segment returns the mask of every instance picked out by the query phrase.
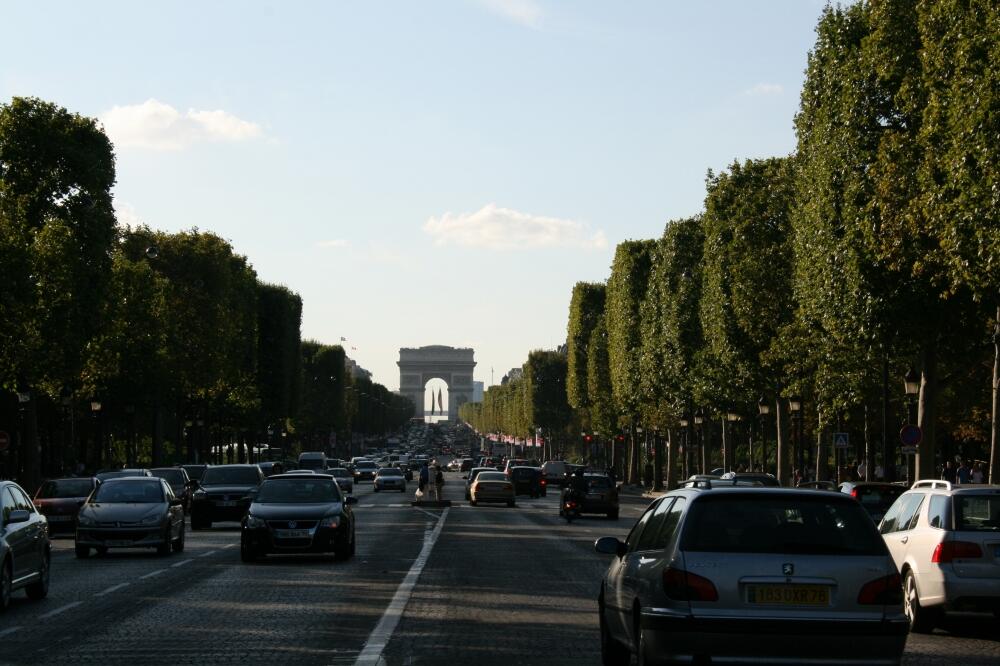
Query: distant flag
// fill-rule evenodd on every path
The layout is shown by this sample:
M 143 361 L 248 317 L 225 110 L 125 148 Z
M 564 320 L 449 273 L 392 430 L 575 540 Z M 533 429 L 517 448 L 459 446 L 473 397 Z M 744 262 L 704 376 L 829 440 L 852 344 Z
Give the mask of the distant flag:
M 342 342 L 346 342 L 348 340 L 344 337 L 340 337 L 340 341 Z
M 440 413 L 444 413 L 443 412 L 442 391 L 439 388 L 438 397 L 438 409 Z
M 431 415 L 432 417 L 435 413 L 435 403 L 433 393 L 433 391 L 431 391 Z

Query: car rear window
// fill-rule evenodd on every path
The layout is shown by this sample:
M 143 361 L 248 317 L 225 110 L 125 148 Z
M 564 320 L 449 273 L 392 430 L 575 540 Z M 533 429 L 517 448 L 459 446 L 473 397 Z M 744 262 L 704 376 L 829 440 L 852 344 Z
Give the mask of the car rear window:
M 376 463 L 371 461 L 360 461 L 354 465 L 356 469 L 373 469 L 377 468 Z
M 338 487 L 332 480 L 319 478 L 315 479 L 271 479 L 264 482 L 261 487 L 256 498 L 256 503 L 323 503 L 340 501 L 341 498 Z
M 378 472 L 379 476 L 391 476 L 396 477 L 403 476 L 402 471 L 397 468 L 393 467 L 387 467 L 379 470 Z
M 85 497 L 89 495 L 93 488 L 93 482 L 88 478 L 83 479 L 69 479 L 53 481 L 49 481 L 43 484 L 38 493 L 36 498 L 43 499 Z
M 885 545 L 867 514 L 857 502 L 838 498 L 800 494 L 740 493 L 723 493 L 700 497 L 692 503 L 684 524 L 682 547 L 686 551 L 786 554 L 880 555 L 886 554 Z
M 164 470 L 153 470 L 151 471 L 154 477 L 162 478 L 172 485 L 180 485 L 185 483 L 184 472 L 180 469 L 168 469 Z
M 164 501 L 163 492 L 160 480 L 143 481 L 123 480 L 111 480 L 102 484 L 95 495 L 93 501 L 100 503 L 160 503 Z
M 1000 531 L 1000 493 L 996 494 L 982 495 L 956 494 L 953 499 L 954 505 L 955 529 L 961 531 L 982 531 L 995 532 Z
M 507 477 L 503 473 L 499 472 L 482 472 L 477 476 L 477 480 L 488 481 L 506 481 Z
M 606 477 L 585 477 L 589 488 L 593 490 L 602 490 L 609 489 L 611 485 L 610 479 Z

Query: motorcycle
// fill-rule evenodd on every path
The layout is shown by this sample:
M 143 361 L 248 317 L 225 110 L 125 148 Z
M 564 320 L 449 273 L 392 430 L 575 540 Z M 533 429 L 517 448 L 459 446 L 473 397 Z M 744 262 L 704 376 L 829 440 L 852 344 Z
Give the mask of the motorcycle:
M 562 500 L 560 514 L 566 519 L 567 523 L 571 523 L 574 519 L 579 517 L 580 513 L 580 509 L 578 501 L 573 493 L 567 493 Z

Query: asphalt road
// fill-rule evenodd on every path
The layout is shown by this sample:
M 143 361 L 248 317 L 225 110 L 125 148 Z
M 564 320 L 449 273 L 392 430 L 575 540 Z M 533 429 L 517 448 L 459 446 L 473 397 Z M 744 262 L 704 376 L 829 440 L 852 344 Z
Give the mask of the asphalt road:
M 50 596 L 42 602 L 30 602 L 19 593 L 0 622 L 0 664 L 297 664 L 521 664 L 532 663 L 599 664 L 599 646 L 595 598 L 607 560 L 591 550 L 594 538 L 604 535 L 624 536 L 647 501 L 639 497 L 625 498 L 620 521 L 588 516 L 569 526 L 556 516 L 557 493 L 535 500 L 520 498 L 516 508 L 467 505 L 463 500 L 461 475 L 449 473 L 444 495 L 455 502 L 449 510 L 416 510 L 409 505 L 415 485 L 406 493 L 373 493 L 369 483 L 357 487 L 357 557 L 347 562 L 334 562 L 331 557 L 272 556 L 252 566 L 240 563 L 238 525 L 225 523 L 208 531 L 188 532 L 186 552 L 162 557 L 150 551 L 113 551 L 107 556 L 75 560 L 70 537 L 55 539 Z M 992 623 L 970 616 L 955 619 L 931 636 L 910 636 L 905 664 L 1000 664 L 1000 635 Z

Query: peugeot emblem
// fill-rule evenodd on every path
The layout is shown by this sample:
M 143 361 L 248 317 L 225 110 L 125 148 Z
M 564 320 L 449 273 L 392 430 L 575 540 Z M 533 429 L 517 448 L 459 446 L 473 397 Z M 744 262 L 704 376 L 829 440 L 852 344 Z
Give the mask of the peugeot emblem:
M 782 566 L 783 575 L 788 576 L 792 576 L 794 573 L 794 565 L 791 563 L 784 563 Z
M 288 524 L 289 529 L 296 529 L 297 525 L 297 522 L 295 521 L 290 521 Z

